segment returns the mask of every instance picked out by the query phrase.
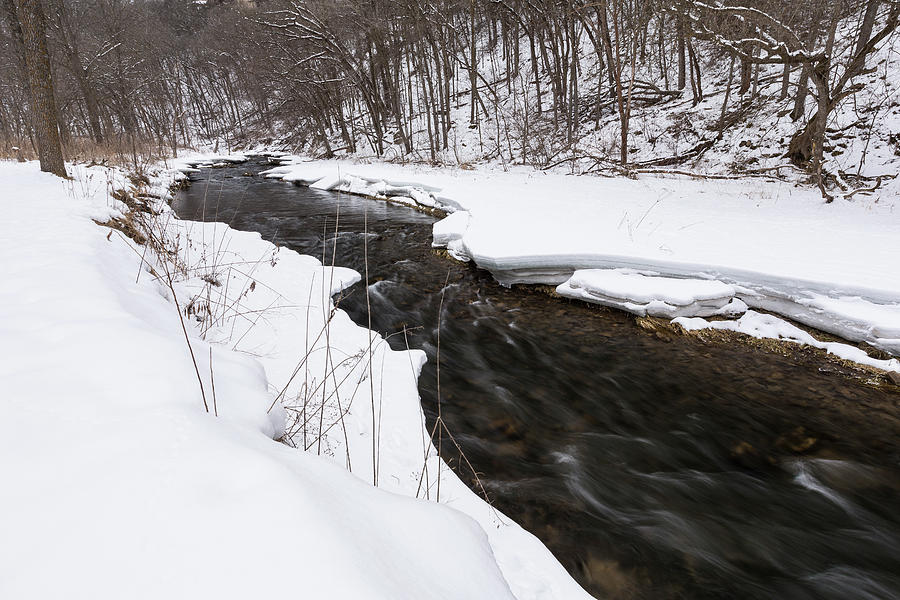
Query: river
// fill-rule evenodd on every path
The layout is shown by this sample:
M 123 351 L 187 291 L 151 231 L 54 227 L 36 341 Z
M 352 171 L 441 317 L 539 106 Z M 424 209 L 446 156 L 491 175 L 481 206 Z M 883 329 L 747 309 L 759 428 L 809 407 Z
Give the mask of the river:
M 335 216 L 340 205 L 335 264 L 363 271 L 364 212 L 367 216 L 372 327 L 384 335 L 408 329 L 408 344 L 426 351 L 430 359 L 419 380 L 422 405 L 431 424 L 437 413 L 436 361 L 438 326 L 440 322 L 442 416 L 476 470 L 495 505 L 540 538 L 584 587 L 599 598 L 900 598 L 900 396 L 894 388 L 867 383 L 865 374 L 822 359 L 816 352 L 778 353 L 739 344 L 706 343 L 694 337 L 645 330 L 625 313 L 552 298 L 531 288 L 502 288 L 484 271 L 445 258 L 430 248 L 432 218 L 403 206 L 294 186 L 256 176 L 266 165 L 261 161 L 193 174 L 194 186 L 179 193 L 173 206 L 182 218 L 223 221 L 300 252 L 322 257 L 324 240 L 329 263 Z M 367 323 L 365 295 L 357 283 L 340 304 L 358 324 Z M 459 469 L 462 480 L 473 483 L 471 470 Z M 391 345 L 405 347 L 404 336 L 392 336 Z M 446 457 L 456 469 L 459 457 Z

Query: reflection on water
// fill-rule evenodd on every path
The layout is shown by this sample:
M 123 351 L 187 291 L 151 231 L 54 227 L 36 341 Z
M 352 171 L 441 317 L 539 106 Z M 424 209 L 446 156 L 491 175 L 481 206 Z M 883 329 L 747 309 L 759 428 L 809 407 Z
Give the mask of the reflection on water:
M 549 298 L 532 290 L 499 288 L 484 272 L 439 257 L 430 250 L 430 218 L 403 207 L 252 178 L 233 177 L 249 169 L 245 166 L 202 173 L 212 179 L 180 194 L 175 208 L 185 218 L 200 218 L 215 218 L 320 258 L 326 236 L 329 260 L 336 210 L 341 205 L 335 264 L 363 270 L 364 216 L 367 212 L 373 327 L 385 335 L 407 328 L 410 346 L 423 348 L 431 358 L 419 381 L 423 404 L 429 419 L 435 418 L 437 325 L 442 294 L 441 365 L 442 414 L 498 507 L 542 539 L 577 579 L 597 596 L 619 598 L 900 598 L 900 394 L 868 386 L 812 354 L 786 358 L 740 346 L 703 345 L 696 339 L 643 331 L 628 315 Z M 358 323 L 366 323 L 365 297 L 358 283 L 341 304 Z M 402 348 L 404 336 L 393 336 L 390 343 Z M 472 472 L 460 469 L 463 479 L 472 482 Z

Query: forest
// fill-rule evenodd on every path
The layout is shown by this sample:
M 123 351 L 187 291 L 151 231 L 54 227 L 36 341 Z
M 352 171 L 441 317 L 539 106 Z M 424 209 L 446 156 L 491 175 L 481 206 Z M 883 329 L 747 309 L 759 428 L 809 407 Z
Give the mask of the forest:
M 882 0 L 812 0 L 800 4 L 771 0 L 613 0 L 560 2 L 551 0 L 324 1 L 320 0 L 148 1 L 102 0 L 3 0 L 0 66 L 0 152 L 38 154 L 39 137 L 29 118 L 35 86 L 22 27 L 23 15 L 45 35 L 54 106 L 40 113 L 55 120 L 65 157 L 116 156 L 136 164 L 184 148 L 210 146 L 226 150 L 262 142 L 319 156 L 368 155 L 394 160 L 454 164 L 489 161 L 545 167 L 566 164 L 578 172 L 627 173 L 636 169 L 685 169 L 707 173 L 801 172 L 829 198 L 832 192 L 873 185 L 862 169 L 866 154 L 834 163 L 847 146 L 835 141 L 848 135 L 869 145 L 876 114 L 895 108 L 873 91 L 860 103 L 855 96 L 894 80 L 873 58 L 898 26 L 900 3 Z M 763 143 L 751 128 L 762 121 L 778 129 L 777 139 Z M 750 148 L 757 154 L 740 159 L 737 154 Z

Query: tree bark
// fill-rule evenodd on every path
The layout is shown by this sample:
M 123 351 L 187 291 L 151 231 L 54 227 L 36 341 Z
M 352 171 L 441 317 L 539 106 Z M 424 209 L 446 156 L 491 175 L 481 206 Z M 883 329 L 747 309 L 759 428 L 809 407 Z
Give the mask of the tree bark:
M 475 27 L 476 23 L 475 0 L 470 0 L 469 21 L 469 35 L 470 51 L 469 60 L 470 98 L 470 122 L 469 127 L 473 128 L 477 126 L 478 120 L 477 106 L 478 90 L 477 91 L 476 34 Z
M 856 48 L 854 53 L 858 55 L 870 39 L 878 11 L 880 0 L 869 0 L 864 14 L 862 23 L 858 34 Z
M 752 64 L 750 60 L 745 58 L 741 58 L 740 65 L 740 85 L 738 94 L 742 96 L 749 91 L 751 84 Z
M 686 54 L 684 25 L 682 19 L 679 18 L 677 28 L 677 44 L 678 68 L 677 89 L 682 90 L 686 87 Z
M 62 151 L 56 105 L 46 38 L 46 22 L 40 0 L 16 0 L 17 15 L 22 34 L 27 75 L 32 101 L 31 112 L 34 130 L 36 134 L 41 170 L 63 177 L 67 177 Z
M 790 80 L 790 76 L 791 64 L 786 63 L 783 68 L 781 89 L 779 97 L 780 100 L 784 100 L 788 97 Z

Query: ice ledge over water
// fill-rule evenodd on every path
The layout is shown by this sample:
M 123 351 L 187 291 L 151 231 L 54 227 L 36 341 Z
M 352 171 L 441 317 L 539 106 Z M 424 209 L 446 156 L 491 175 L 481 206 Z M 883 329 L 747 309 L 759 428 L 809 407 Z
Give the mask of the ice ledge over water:
M 464 262 L 468 262 L 470 258 L 465 248 L 462 238 L 468 227 L 471 216 L 468 211 L 458 211 L 437 222 L 433 226 L 433 238 L 432 247 L 445 248 L 455 258 Z
M 439 194 L 440 188 L 424 184 L 390 178 L 364 176 L 338 170 L 325 170 L 318 164 L 312 166 L 301 163 L 278 166 L 262 172 L 263 177 L 277 179 L 326 191 L 339 191 L 390 200 L 418 208 L 439 209 L 451 214 L 462 207 L 456 202 Z
M 703 279 L 662 277 L 658 273 L 638 271 L 627 269 L 589 269 L 577 271 L 565 282 L 555 289 L 562 296 L 621 309 L 639 315 L 672 318 L 682 316 L 707 316 L 742 313 L 747 306 L 735 298 L 735 288 L 720 281 Z

